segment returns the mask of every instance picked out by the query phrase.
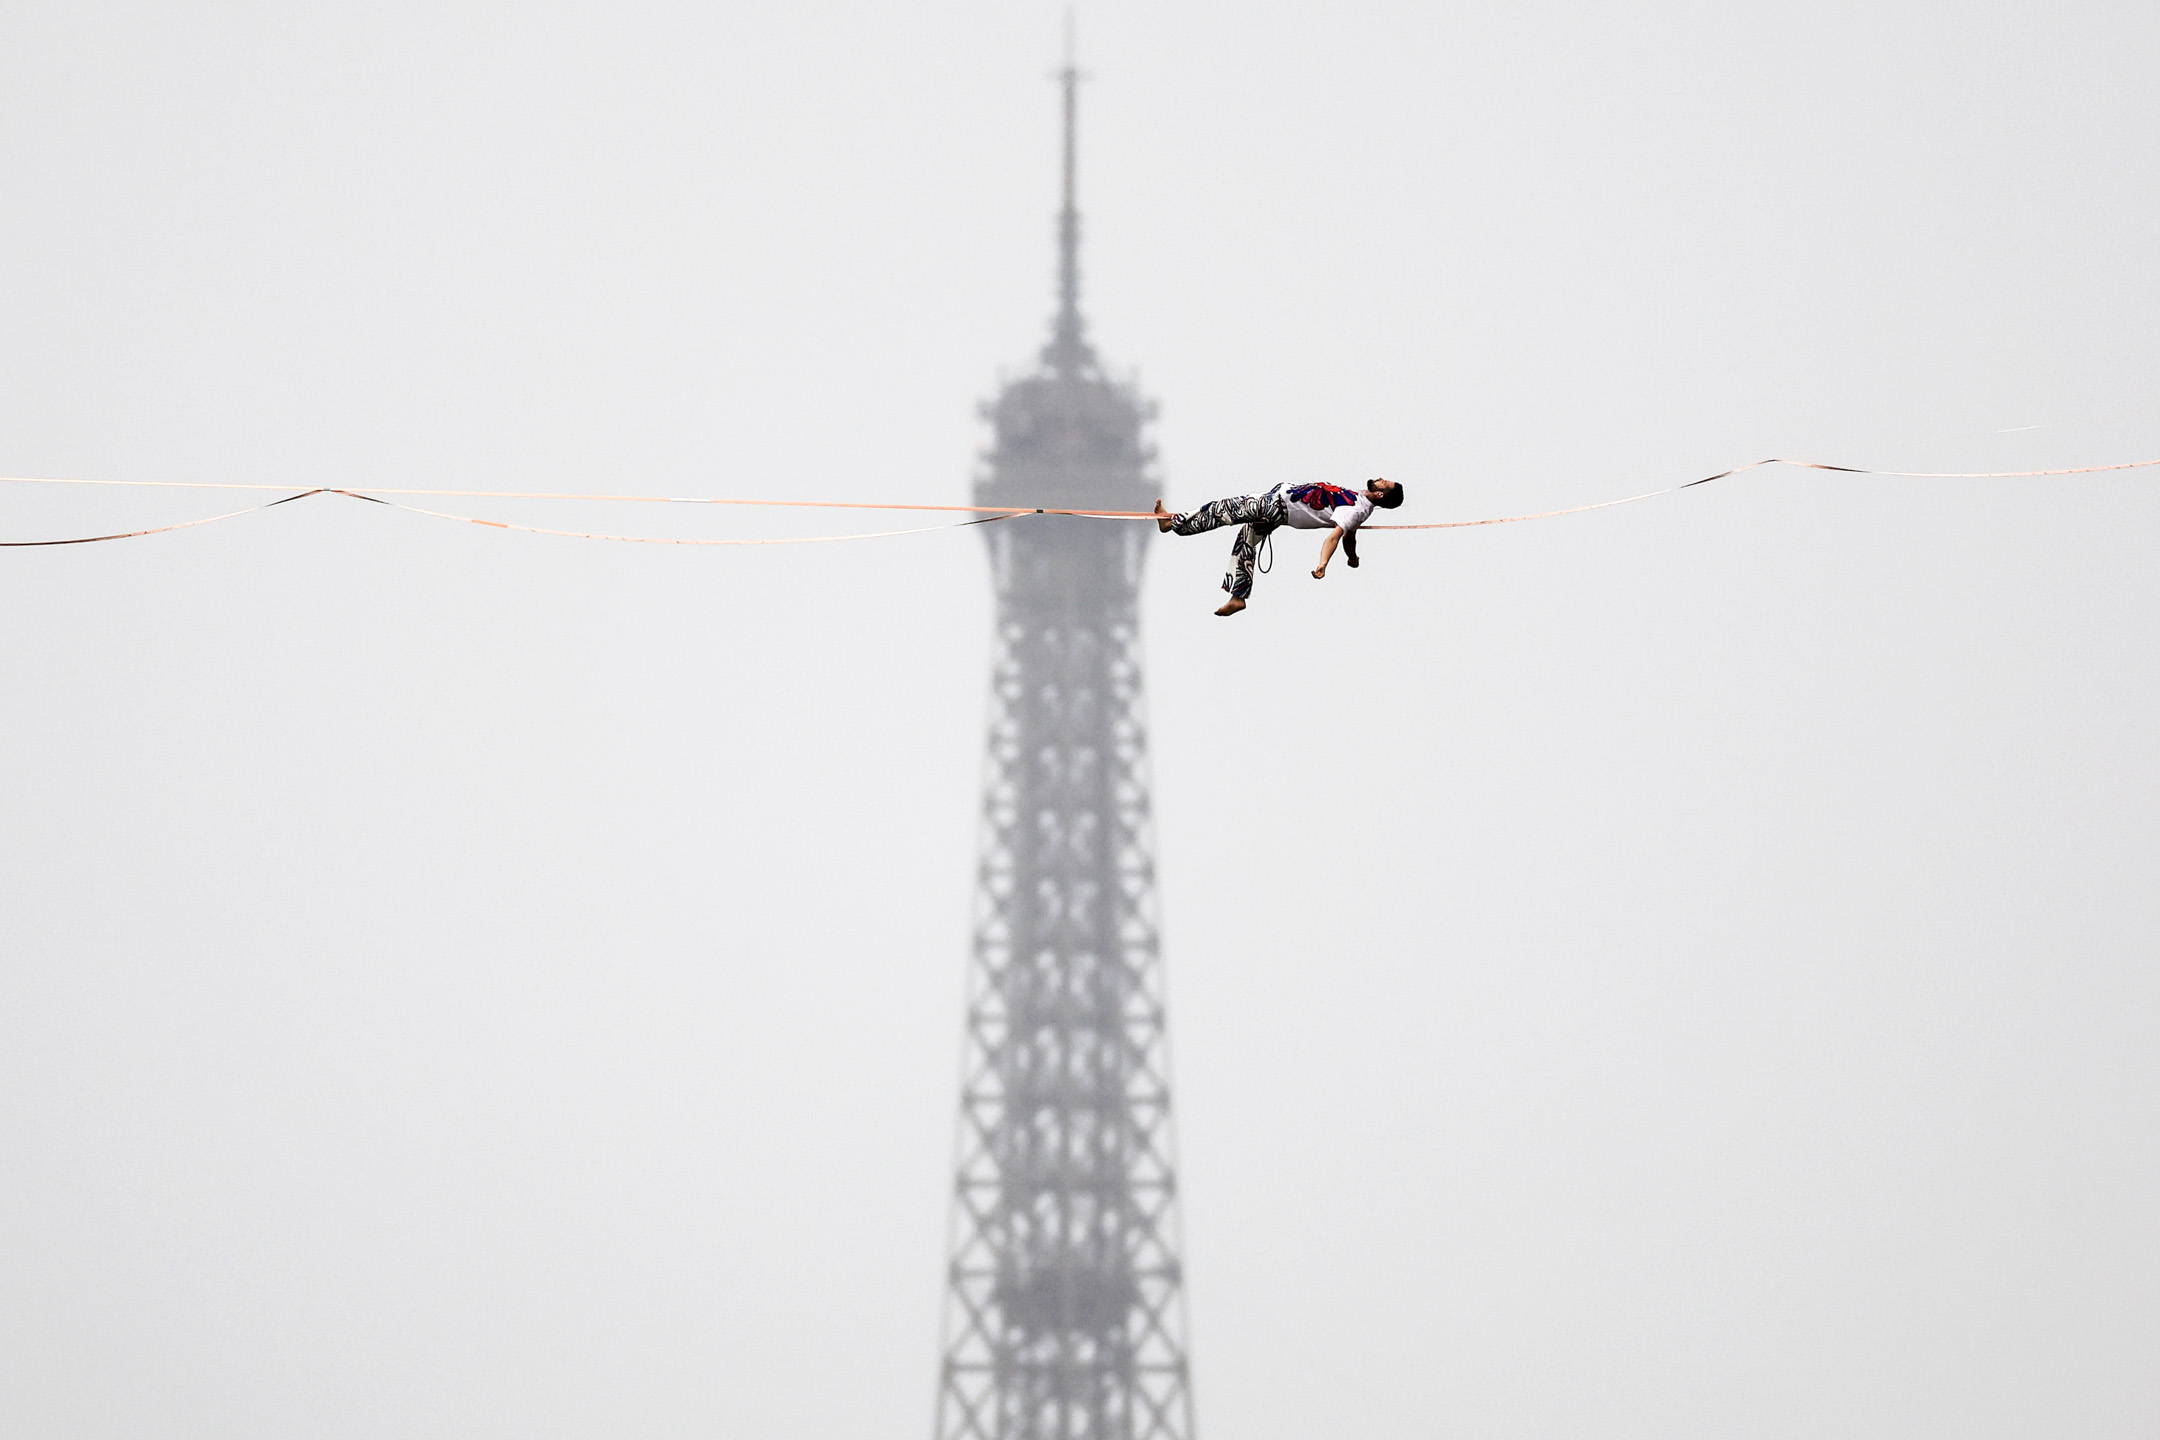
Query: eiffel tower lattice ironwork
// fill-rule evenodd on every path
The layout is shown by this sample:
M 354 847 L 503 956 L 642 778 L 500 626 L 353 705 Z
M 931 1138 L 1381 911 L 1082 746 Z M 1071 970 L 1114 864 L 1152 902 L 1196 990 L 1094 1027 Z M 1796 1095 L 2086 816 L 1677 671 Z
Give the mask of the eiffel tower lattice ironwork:
M 987 528 L 997 608 L 978 889 L 936 1440 L 1191 1440 L 1193 1429 L 1152 830 L 1138 594 L 1149 528 L 1129 522 L 1048 516 Z M 1074 202 L 1075 69 L 1062 70 L 1065 125 L 1058 310 L 1038 367 L 983 408 L 996 441 L 975 491 L 977 504 L 1147 510 L 1153 494 L 1144 428 L 1154 412 L 1133 386 L 1109 379 L 1087 339 L 1078 307 L 1078 217 Z

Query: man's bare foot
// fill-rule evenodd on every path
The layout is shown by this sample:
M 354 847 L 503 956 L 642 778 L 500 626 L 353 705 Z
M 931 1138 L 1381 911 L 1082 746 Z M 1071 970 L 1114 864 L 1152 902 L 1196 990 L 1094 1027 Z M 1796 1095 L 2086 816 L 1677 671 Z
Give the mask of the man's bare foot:
M 1325 579 L 1325 566 L 1311 571 L 1312 577 L 1316 579 Z
M 1246 601 L 1236 598 L 1232 598 L 1214 612 L 1217 616 L 1230 616 L 1242 611 L 1247 605 Z
M 1159 532 L 1168 533 L 1172 530 L 1175 518 L 1174 514 L 1166 509 L 1161 499 L 1157 497 L 1154 507 L 1154 512 Z

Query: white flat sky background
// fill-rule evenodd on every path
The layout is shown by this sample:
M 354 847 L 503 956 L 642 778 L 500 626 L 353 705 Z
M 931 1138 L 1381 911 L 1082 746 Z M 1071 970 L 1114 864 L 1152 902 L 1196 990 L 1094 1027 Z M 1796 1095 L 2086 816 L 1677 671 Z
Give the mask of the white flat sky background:
M 1162 542 L 1147 598 L 1161 863 L 1179 1072 L 1199 1422 L 1210 1437 L 2146 1437 L 2160 1408 L 2160 853 L 2154 472 L 2023 482 L 1879 480 L 1772 471 L 1620 511 L 1486 530 L 1370 538 L 1364 569 L 1305 580 L 1298 536 L 1244 618 L 1213 619 L 1221 540 Z M 328 497 L 176 536 L 1 557 L 0 1432 L 43 1437 L 923 1436 L 929 1428 L 991 597 L 968 532 L 831 547 L 617 547 L 457 527 Z M 1165 493 L 1178 505 L 1287 478 L 1402 478 L 1414 521 L 1606 500 L 1774 453 L 1908 469 L 2007 469 L 2160 457 L 2154 10 L 2125 4 L 1576 7 L 1099 3 L 1082 12 L 1085 303 L 1101 348 L 1159 399 Z M 960 501 L 983 433 L 972 408 L 1041 343 L 1049 313 L 1059 11 L 1048 5 L 147 7 L 16 3 L 0 17 L 0 473 Z M 223 496 L 14 488 L 0 494 L 5 539 L 124 529 L 229 508 Z M 714 536 L 865 528 L 846 518 L 495 504 L 496 518 Z

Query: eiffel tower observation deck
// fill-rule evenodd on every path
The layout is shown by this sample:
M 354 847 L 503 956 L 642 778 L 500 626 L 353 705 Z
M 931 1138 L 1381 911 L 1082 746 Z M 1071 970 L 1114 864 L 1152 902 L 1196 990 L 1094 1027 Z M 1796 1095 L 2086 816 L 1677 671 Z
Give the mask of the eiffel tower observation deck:
M 1193 1433 L 1154 860 L 1138 594 L 1151 527 L 1128 521 L 1045 516 L 985 527 L 997 604 L 980 855 L 936 1440 L 1191 1440 Z M 974 494 L 981 505 L 1147 510 L 1155 494 L 1143 431 L 1153 407 L 1103 371 L 1080 316 L 1074 125 L 1078 74 L 1069 62 L 1061 73 L 1065 130 L 1057 311 L 1038 365 L 983 408 L 996 440 Z

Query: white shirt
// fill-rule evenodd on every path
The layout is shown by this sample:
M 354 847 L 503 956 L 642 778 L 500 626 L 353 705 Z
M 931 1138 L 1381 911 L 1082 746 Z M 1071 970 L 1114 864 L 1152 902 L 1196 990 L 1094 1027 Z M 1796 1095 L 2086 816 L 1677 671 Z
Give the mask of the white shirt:
M 1338 527 L 1347 535 L 1353 533 L 1373 512 L 1374 502 L 1360 491 L 1353 502 L 1330 510 L 1316 509 L 1294 499 L 1287 499 L 1287 522 L 1293 529 L 1325 529 Z

